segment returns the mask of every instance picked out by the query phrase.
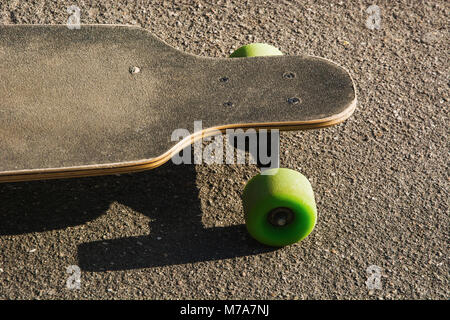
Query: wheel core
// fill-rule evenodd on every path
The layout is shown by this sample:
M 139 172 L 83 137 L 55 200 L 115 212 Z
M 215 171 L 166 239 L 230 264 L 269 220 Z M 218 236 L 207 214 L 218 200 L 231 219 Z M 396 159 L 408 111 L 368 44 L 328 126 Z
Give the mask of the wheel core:
M 294 221 L 295 217 L 295 216 L 294 212 L 290 209 L 285 207 L 280 207 L 274 209 L 270 211 L 267 217 L 268 222 L 272 225 L 276 227 L 282 227 L 286 226 L 290 224 Z

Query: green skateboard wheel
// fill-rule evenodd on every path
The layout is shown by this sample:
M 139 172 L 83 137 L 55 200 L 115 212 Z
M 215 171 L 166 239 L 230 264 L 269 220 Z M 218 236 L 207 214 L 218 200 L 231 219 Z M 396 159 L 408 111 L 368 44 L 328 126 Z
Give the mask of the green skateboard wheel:
M 307 178 L 298 172 L 290 169 L 283 168 L 266 170 L 263 174 L 259 174 L 251 179 L 247 184 L 244 189 L 242 197 L 245 216 L 246 227 L 251 236 L 261 243 L 272 246 L 284 246 L 292 244 L 301 240 L 308 236 L 315 226 L 317 215 L 317 211 L 313 191 L 310 183 Z
M 246 45 L 245 45 L 239 48 L 233 52 L 230 56 L 230 58 L 241 57 L 247 57 L 266 56 L 283 55 L 281 51 L 275 47 L 271 45 L 263 43 L 254 43 Z

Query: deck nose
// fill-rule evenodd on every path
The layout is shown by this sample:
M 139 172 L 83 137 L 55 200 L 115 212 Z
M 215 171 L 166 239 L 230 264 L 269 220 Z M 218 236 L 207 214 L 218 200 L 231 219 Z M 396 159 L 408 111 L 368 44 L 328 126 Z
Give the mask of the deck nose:
M 258 122 L 308 121 L 316 120 L 342 113 L 355 104 L 356 97 L 352 79 L 344 69 L 333 63 L 324 59 L 307 56 L 269 56 L 231 59 L 207 60 L 212 65 L 199 76 L 202 84 L 199 88 L 199 94 L 209 98 L 208 102 L 211 108 L 218 108 L 221 115 L 227 123 Z

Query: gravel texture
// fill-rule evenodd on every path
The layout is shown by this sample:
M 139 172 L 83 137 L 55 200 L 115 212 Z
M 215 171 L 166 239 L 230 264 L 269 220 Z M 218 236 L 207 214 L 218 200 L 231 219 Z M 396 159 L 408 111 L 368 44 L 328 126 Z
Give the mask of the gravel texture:
M 152 171 L 129 175 L 0 185 L 0 299 L 250 299 L 449 299 L 449 171 L 448 160 L 449 46 L 448 21 L 450 6 L 447 1 L 376 1 L 381 10 L 381 28 L 372 30 L 365 26 L 371 1 L 175 1 L 67 1 L 8 1 L 0 1 L 0 23 L 21 24 L 62 24 L 68 20 L 67 7 L 75 3 L 81 8 L 81 23 L 133 24 L 142 26 L 176 48 L 195 54 L 215 57 L 226 56 L 241 45 L 253 42 L 268 42 L 290 55 L 304 53 L 332 59 L 349 70 L 357 86 L 359 103 L 355 114 L 343 124 L 322 130 L 281 133 L 281 166 L 301 171 L 309 178 L 315 191 L 319 214 L 318 223 L 312 234 L 301 243 L 276 250 L 259 245 L 246 234 L 240 196 L 247 180 L 258 172 L 256 165 L 175 165 L 168 163 Z M 71 290 L 66 288 L 69 264 L 81 267 L 81 290 Z M 366 284 L 371 264 L 381 268 L 381 289 L 369 289 Z

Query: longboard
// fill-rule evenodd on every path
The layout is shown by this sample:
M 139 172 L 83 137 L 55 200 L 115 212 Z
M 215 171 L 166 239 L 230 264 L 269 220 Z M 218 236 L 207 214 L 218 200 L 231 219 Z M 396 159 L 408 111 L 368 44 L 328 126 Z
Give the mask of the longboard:
M 274 56 L 243 58 L 215 58 L 198 56 L 182 52 L 168 45 L 147 31 L 137 27 L 109 25 L 82 25 L 80 29 L 70 29 L 64 25 L 2 25 L 0 29 L 0 182 L 20 181 L 124 173 L 152 169 L 164 163 L 189 144 L 215 130 L 238 128 L 301 130 L 325 127 L 342 122 L 352 114 L 356 105 L 355 87 L 347 71 L 329 60 L 311 56 Z M 192 132 L 194 121 L 202 120 L 203 129 L 180 141 L 171 141 L 171 134 L 175 129 L 185 128 Z

